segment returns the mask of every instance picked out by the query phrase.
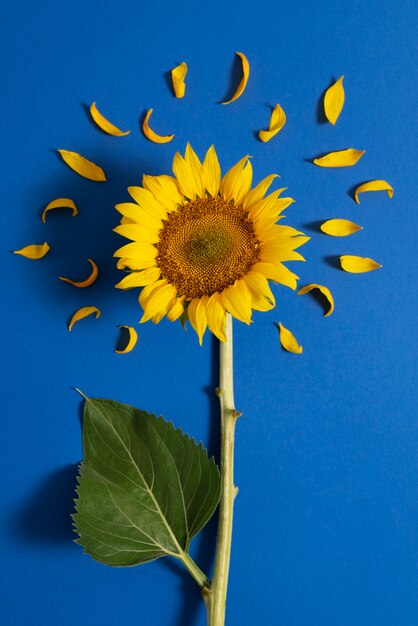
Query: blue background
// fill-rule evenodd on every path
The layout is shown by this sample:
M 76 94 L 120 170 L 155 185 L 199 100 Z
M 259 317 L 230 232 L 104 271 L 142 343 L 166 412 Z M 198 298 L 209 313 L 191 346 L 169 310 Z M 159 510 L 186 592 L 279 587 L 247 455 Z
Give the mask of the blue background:
M 1 76 L 2 209 L 1 213 L 2 315 L 2 545 L 3 568 L 1 622 L 7 626 L 131 626 L 198 626 L 206 622 L 196 583 L 167 559 L 137 568 L 114 570 L 94 562 L 73 543 L 70 522 L 76 464 L 81 459 L 80 402 L 73 385 L 90 395 L 115 398 L 161 414 L 208 444 L 211 453 L 217 454 L 217 406 L 212 390 L 217 385 L 217 346 L 208 335 L 201 350 L 195 335 L 167 322 L 140 326 L 138 348 L 128 356 L 114 355 L 120 324 L 137 324 L 140 316 L 136 293 L 112 290 L 119 277 L 111 255 L 122 240 L 110 230 L 119 222 L 113 204 L 127 200 L 126 186 L 139 183 L 142 173 L 169 173 L 173 154 L 190 140 L 200 155 L 214 142 L 225 170 L 246 153 L 252 154 L 256 181 L 273 170 L 297 202 L 287 210 L 288 222 L 313 236 L 305 250 L 307 264 L 294 264 L 303 284 L 316 281 L 330 287 L 337 303 L 334 315 L 324 319 L 317 300 L 277 288 L 277 309 L 267 314 L 256 313 L 251 327 L 235 323 L 236 404 L 245 413 L 237 427 L 236 477 L 241 492 L 237 500 L 227 624 L 306 626 L 417 626 L 416 580 L 416 310 L 417 154 L 416 150 L 417 96 L 416 3 L 411 1 L 231 2 L 38 2 L 16 1 L 3 11 L 0 40 Z M 104 185 L 78 177 L 57 158 L 56 148 L 74 149 L 103 166 L 109 177 Z M 323 122 L 320 103 L 324 89 L 345 73 L 346 104 L 336 127 Z M 320 153 L 350 147 L 368 150 L 356 167 L 336 170 L 319 169 L 307 161 Z M 335 268 L 335 257 L 345 253 L 372 257 L 384 265 L 383 270 L 354 276 Z M 365 227 L 351 238 L 331 238 L 318 232 L 317 221 L 343 216 Z M 267 126 L 270 108 L 279 101 L 289 118 L 282 132 L 266 146 L 257 141 L 254 132 Z M 114 123 L 133 132 L 126 138 L 104 136 L 90 121 L 85 107 L 93 101 Z M 243 97 L 228 107 L 216 104 L 232 94 L 238 78 L 237 49 L 248 54 L 252 75 Z M 358 207 L 349 194 L 354 185 L 375 178 L 389 179 L 396 191 L 392 201 L 383 193 L 364 195 Z M 57 281 L 57 275 L 85 276 L 88 256 L 96 260 L 102 271 L 98 282 L 86 291 Z M 174 142 L 164 146 L 147 142 L 137 124 L 149 107 L 154 107 L 153 128 L 163 134 L 175 132 Z M 80 209 L 76 220 L 66 212 L 51 214 L 45 226 L 39 218 L 44 205 L 60 195 L 74 198 Z M 189 64 L 185 100 L 174 99 L 165 74 L 183 59 Z M 305 348 L 302 357 L 283 352 L 274 323 L 280 321 L 291 328 Z M 211 570 L 215 523 L 192 546 L 201 567 Z M 46 259 L 34 262 L 11 254 L 11 250 L 46 239 L 52 247 Z M 68 333 L 65 323 L 78 307 L 93 304 L 103 310 L 100 320 L 87 319 Z

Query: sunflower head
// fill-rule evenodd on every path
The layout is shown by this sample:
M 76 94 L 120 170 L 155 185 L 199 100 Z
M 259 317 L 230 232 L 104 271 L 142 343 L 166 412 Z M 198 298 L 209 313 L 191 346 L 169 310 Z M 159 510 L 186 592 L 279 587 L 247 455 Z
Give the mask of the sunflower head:
M 221 340 L 225 340 L 225 322 L 227 313 L 248 324 L 251 320 L 252 310 L 267 311 L 275 307 L 275 299 L 269 285 L 270 280 L 295 289 L 298 277 L 282 264 L 286 261 L 305 259 L 295 250 L 310 239 L 289 226 L 278 225 L 283 210 L 294 201 L 290 198 L 281 197 L 284 188 L 265 195 L 276 175 L 270 175 L 252 189 L 252 167 L 247 155 L 222 176 L 217 156 L 213 146 L 207 151 L 203 164 L 188 143 L 184 157 L 176 152 L 173 162 L 173 176 L 143 176 L 142 187 L 130 187 L 128 190 L 134 202 L 120 204 L 115 207 L 124 216 L 115 231 L 131 241 L 116 252 L 115 256 L 119 258 L 117 266 L 130 272 L 116 286 L 121 289 L 143 287 L 138 299 L 144 311 L 141 322 L 150 320 L 157 324 L 165 315 L 171 321 L 187 318 L 198 335 L 200 344 L 207 327 Z

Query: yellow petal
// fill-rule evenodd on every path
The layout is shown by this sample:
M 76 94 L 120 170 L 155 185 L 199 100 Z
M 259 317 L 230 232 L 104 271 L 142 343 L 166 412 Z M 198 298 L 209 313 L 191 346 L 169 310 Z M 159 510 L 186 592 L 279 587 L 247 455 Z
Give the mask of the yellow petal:
M 177 151 L 174 157 L 172 165 L 173 172 L 177 180 L 177 183 L 181 191 L 185 197 L 191 200 L 195 199 L 197 195 L 202 195 L 202 186 L 200 176 L 196 172 L 195 176 L 195 167 Z
M 179 298 L 178 299 L 177 297 L 174 303 L 170 308 L 167 313 L 167 317 L 169 321 L 173 322 L 180 318 L 184 311 L 184 306 L 183 302 L 184 300 L 184 296 L 183 296 Z
M 355 233 L 364 228 L 348 220 L 344 219 L 331 219 L 321 224 L 320 229 L 325 233 L 332 236 L 347 236 Z
M 260 201 L 264 198 L 265 194 L 275 178 L 279 177 L 276 173 L 268 176 L 255 186 L 245 197 L 243 202 L 243 206 L 244 210 L 249 210 L 254 205 Z M 281 191 L 285 190 L 283 188 Z
M 236 55 L 240 57 L 242 62 L 242 68 L 243 76 L 232 98 L 227 101 L 221 103 L 225 105 L 231 103 L 240 97 L 244 91 L 247 84 L 250 72 L 250 66 L 248 60 L 244 54 L 240 52 L 236 52 Z
M 149 120 L 153 111 L 152 107 L 147 113 L 144 119 L 143 126 L 142 125 L 143 132 L 146 138 L 155 143 L 161 144 L 170 142 L 174 138 L 174 134 L 163 136 L 156 134 L 149 126 Z
M 156 263 L 155 264 L 155 259 L 147 258 L 149 259 L 137 259 L 125 258 L 121 258 L 117 261 L 116 268 L 120 269 L 141 270 L 150 268 L 151 267 L 155 267 Z
M 344 88 L 342 83 L 345 76 L 341 76 L 326 92 L 324 98 L 324 110 L 326 117 L 331 124 L 335 125 L 336 122 L 342 110 L 344 104 L 345 96 Z
M 102 182 L 106 181 L 106 177 L 104 171 L 97 165 L 79 154 L 75 152 L 60 149 L 58 151 L 66 164 L 73 170 L 80 175 L 90 180 L 98 182 Z
M 366 258 L 358 256 L 344 255 L 340 257 L 341 268 L 347 272 L 354 273 L 362 273 L 371 271 L 382 267 L 382 266 L 370 258 Z
M 141 242 L 154 244 L 158 242 L 159 238 L 158 230 L 154 228 L 147 228 L 143 225 L 135 224 L 123 224 L 113 229 L 116 233 L 131 240 L 135 242 Z
M 144 310 L 151 298 L 153 294 L 157 292 L 160 288 L 167 285 L 167 279 L 161 279 L 154 283 L 149 285 L 143 288 L 140 293 L 138 299 L 140 305 L 141 305 Z
M 302 354 L 303 350 L 302 346 L 298 343 L 291 331 L 286 328 L 279 322 L 279 330 L 280 342 L 284 349 L 290 352 L 297 354 Z
M 159 313 L 166 314 L 174 302 L 176 297 L 176 288 L 170 284 L 165 284 L 163 279 L 149 294 L 147 291 L 147 297 L 141 299 L 142 292 L 140 296 L 140 302 L 144 309 L 144 313 L 140 321 L 140 324 L 146 322 Z
M 143 270 L 130 273 L 126 276 L 118 283 L 115 286 L 116 288 L 121 289 L 127 289 L 141 287 L 151 284 L 155 282 L 159 279 L 161 274 L 161 270 L 157 267 L 151 267 Z
M 97 307 L 93 306 L 86 306 L 88 307 L 83 307 L 77 310 L 72 317 L 68 326 L 68 330 L 71 331 L 75 323 L 84 318 L 95 313 L 96 319 L 101 316 L 101 311 Z
M 234 284 L 226 288 L 222 293 L 222 303 L 228 312 L 237 319 L 247 324 L 251 324 L 251 302 L 252 300 L 250 291 L 244 280 L 238 278 Z
M 202 165 L 197 155 L 188 141 L 185 152 L 185 160 L 190 166 L 192 174 L 194 178 L 195 183 L 195 187 L 197 191 L 197 195 L 203 196 L 204 190 L 202 182 Z
M 47 254 L 50 249 L 49 243 L 45 242 L 42 244 L 32 244 L 25 247 L 19 250 L 12 251 L 16 254 L 18 254 L 27 258 L 35 260 L 43 258 Z
M 70 208 L 72 211 L 72 216 L 76 216 L 78 213 L 78 211 L 74 201 L 68 198 L 58 198 L 58 199 L 51 201 L 45 208 L 42 214 L 42 220 L 45 224 L 46 220 L 46 215 L 48 211 L 58 208 Z
M 202 180 L 204 189 L 212 196 L 216 196 L 219 192 L 221 180 L 221 170 L 216 152 L 214 146 L 212 145 L 207 152 L 202 167 Z
M 251 305 L 255 310 L 264 311 L 270 310 L 275 307 L 275 299 L 270 288 L 266 277 L 261 273 L 253 270 L 248 272 L 243 279 L 251 291 L 252 301 Z
M 146 211 L 149 215 L 163 219 L 167 219 L 167 211 L 161 203 L 154 195 L 151 191 L 142 187 L 134 186 L 128 187 L 128 192 L 137 204 Z
M 116 251 L 113 256 L 118 258 L 122 258 L 135 259 L 139 261 L 146 261 L 151 259 L 155 259 L 157 255 L 157 249 L 151 244 L 141 244 L 134 242 L 125 245 L 121 248 Z
M 167 212 L 176 210 L 183 201 L 183 197 L 180 192 L 176 179 L 172 176 L 163 175 L 157 176 L 144 175 L 142 181 L 143 187 L 151 193 L 155 201 L 163 207 L 166 215 L 161 219 L 166 219 Z
M 252 179 L 252 168 L 248 154 L 237 163 L 226 173 L 221 182 L 220 192 L 226 202 L 233 200 L 235 204 L 240 204 L 251 187 Z
M 190 323 L 192 327 L 196 332 L 198 336 L 199 340 L 199 344 L 202 345 L 203 336 L 207 327 L 206 304 L 208 300 L 208 296 L 204 296 L 199 299 L 193 299 L 190 303 L 187 310 Z
M 138 337 L 137 332 L 132 326 L 128 326 L 123 325 L 117 327 L 121 329 L 126 329 L 128 332 L 128 342 L 125 348 L 121 350 L 119 350 L 115 349 L 115 353 L 120 354 L 124 354 L 128 353 L 133 350 L 137 342 Z
M 358 197 L 359 193 L 367 192 L 372 191 L 387 191 L 389 198 L 392 198 L 394 194 L 394 191 L 391 185 L 387 182 L 383 180 L 373 180 L 360 185 L 357 187 L 354 194 L 356 203 L 360 204 Z
M 94 283 L 98 276 L 98 268 L 95 262 L 91 259 L 87 259 L 92 266 L 92 270 L 89 276 L 83 281 L 74 281 L 68 278 L 62 277 L 60 276 L 59 278 L 61 281 L 69 283 L 76 287 L 81 288 L 86 288 Z
M 263 274 L 268 279 L 280 284 L 282 284 L 294 290 L 296 289 L 298 276 L 292 272 L 285 266 L 279 262 L 272 263 L 260 261 L 253 266 L 253 270 Z
M 318 166 L 331 168 L 351 166 L 355 165 L 363 155 L 365 152 L 365 150 L 361 151 L 354 149 L 351 148 L 347 149 L 329 153 L 321 157 L 313 159 L 313 163 Z
M 314 289 L 318 289 L 325 297 L 328 301 L 329 305 L 329 310 L 323 316 L 327 316 L 331 315 L 334 310 L 334 300 L 332 295 L 329 289 L 323 285 L 315 284 L 309 284 L 298 290 L 298 295 L 302 295 L 308 293 Z
M 185 78 L 188 70 L 187 63 L 183 62 L 175 67 L 171 72 L 172 82 L 174 91 L 177 98 L 183 98 L 185 94 Z
M 221 293 L 214 293 L 209 299 L 206 306 L 207 321 L 209 330 L 219 339 L 224 342 L 227 340 L 225 335 L 226 317 L 226 310 L 222 302 Z
M 93 119 L 99 128 L 108 134 L 114 136 L 124 136 L 128 135 L 132 131 L 123 131 L 114 125 L 103 116 L 98 110 L 94 101 L 90 107 L 90 112 Z
M 261 141 L 266 142 L 276 135 L 282 129 L 286 122 L 286 115 L 282 107 L 278 104 L 273 110 L 271 114 L 268 131 L 263 130 L 259 131 L 259 137 Z

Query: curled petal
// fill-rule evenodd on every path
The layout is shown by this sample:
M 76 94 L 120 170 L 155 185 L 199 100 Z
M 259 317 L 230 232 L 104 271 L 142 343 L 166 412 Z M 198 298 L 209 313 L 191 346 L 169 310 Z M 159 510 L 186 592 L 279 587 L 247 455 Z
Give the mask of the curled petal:
M 331 124 L 335 125 L 336 122 L 342 110 L 345 99 L 345 94 L 342 82 L 345 76 L 341 76 L 326 92 L 324 98 L 324 110 L 326 117 Z
M 93 119 L 99 128 L 109 135 L 116 136 L 124 136 L 128 135 L 132 131 L 123 131 L 114 125 L 101 114 L 98 110 L 94 101 L 90 107 L 90 112 Z
M 340 257 L 341 268 L 347 272 L 354 273 L 362 273 L 371 271 L 383 267 L 372 259 L 358 256 L 348 255 L 344 255 Z
M 323 285 L 317 284 L 309 284 L 298 290 L 298 295 L 302 295 L 308 293 L 314 289 L 318 289 L 325 297 L 329 303 L 329 307 L 328 311 L 324 313 L 324 316 L 330 316 L 334 310 L 334 300 L 332 295 L 329 289 Z
M 101 311 L 97 307 L 93 306 L 86 306 L 88 307 L 83 307 L 77 310 L 72 317 L 68 326 L 68 330 L 71 331 L 75 323 L 84 318 L 95 313 L 96 319 L 100 317 Z
M 45 242 L 42 244 L 33 244 L 23 247 L 22 249 L 13 251 L 15 255 L 18 254 L 27 258 L 35 260 L 43 258 L 47 254 L 50 249 L 49 243 Z
M 242 62 L 242 69 L 243 75 L 241 80 L 232 98 L 227 101 L 221 103 L 225 105 L 231 103 L 240 97 L 244 91 L 247 84 L 250 72 L 250 66 L 248 61 L 245 55 L 240 52 L 236 52 L 236 55 L 240 57 Z
M 124 354 L 128 353 L 133 350 L 137 342 L 138 338 L 137 332 L 132 326 L 128 326 L 122 325 L 117 327 L 121 329 L 126 329 L 128 332 L 128 342 L 125 348 L 121 350 L 115 349 L 115 353 L 120 354 Z
M 74 171 L 83 177 L 96 182 L 102 182 L 106 181 L 106 177 L 102 168 L 75 152 L 60 149 L 58 151 L 66 164 Z
M 357 204 L 361 204 L 360 203 L 358 196 L 360 193 L 372 191 L 387 191 L 389 198 L 392 198 L 394 194 L 394 191 L 391 185 L 387 182 L 383 180 L 373 180 L 362 184 L 357 187 L 354 194 L 355 200 Z
M 323 223 L 320 227 L 321 231 L 331 236 L 347 236 L 355 233 L 364 228 L 348 220 L 342 219 L 331 219 Z
M 183 98 L 185 94 L 185 78 L 188 70 L 187 63 L 183 62 L 175 67 L 171 72 L 172 82 L 174 93 L 177 98 Z
M 365 152 L 365 150 L 361 151 L 354 149 L 350 148 L 347 149 L 329 153 L 321 157 L 313 159 L 313 163 L 318 166 L 331 168 L 352 166 L 356 164 Z
M 92 270 L 89 276 L 83 281 L 74 281 L 71 279 L 59 276 L 59 278 L 61 281 L 69 283 L 76 287 L 81 288 L 85 288 L 93 284 L 96 280 L 98 276 L 98 268 L 95 262 L 91 259 L 87 259 L 91 266 L 92 266 Z
M 281 344 L 285 350 L 297 354 L 302 354 L 303 349 L 289 329 L 285 328 L 280 322 L 279 324 L 279 335 Z
M 152 107 L 146 114 L 143 122 L 142 129 L 144 134 L 146 138 L 155 143 L 161 144 L 170 142 L 174 138 L 174 134 L 163 136 L 159 135 L 152 130 L 149 125 L 149 120 L 153 111 Z
M 48 211 L 59 208 L 68 208 L 72 210 L 72 216 L 77 216 L 78 212 L 77 208 L 73 200 L 68 198 L 59 198 L 50 202 L 45 208 L 42 214 L 41 218 L 44 223 L 46 223 L 46 215 Z
M 259 137 L 261 141 L 266 142 L 276 135 L 282 129 L 286 122 L 286 115 L 282 107 L 278 104 L 273 110 L 271 114 L 268 131 L 263 130 L 259 131 Z

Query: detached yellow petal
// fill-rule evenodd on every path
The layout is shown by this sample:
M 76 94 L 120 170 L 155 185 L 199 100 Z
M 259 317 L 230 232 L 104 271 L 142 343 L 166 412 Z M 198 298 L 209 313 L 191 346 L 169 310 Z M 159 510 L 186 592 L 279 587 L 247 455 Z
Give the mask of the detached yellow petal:
M 392 198 L 394 194 L 394 190 L 390 184 L 383 180 L 373 180 L 360 185 L 357 187 L 354 194 L 356 203 L 360 204 L 358 197 L 360 193 L 372 191 L 387 191 L 389 198 Z
M 142 128 L 143 132 L 147 139 L 155 143 L 161 144 L 170 142 L 174 138 L 174 134 L 163 136 L 157 134 L 150 128 L 148 123 L 152 113 L 153 113 L 152 107 L 147 113 L 144 120 Z
M 47 254 L 50 249 L 49 243 L 45 242 L 42 244 L 32 244 L 25 247 L 19 250 L 15 250 L 14 253 L 25 257 L 31 259 L 35 260 L 43 258 Z
M 172 82 L 175 95 L 178 98 L 183 98 L 185 94 L 185 79 L 188 69 L 187 64 L 184 62 L 174 68 L 171 72 Z
M 133 350 L 137 342 L 138 338 L 138 336 L 136 331 L 132 326 L 128 326 L 123 325 L 119 326 L 118 327 L 118 328 L 127 330 L 129 335 L 128 336 L 128 342 L 125 348 L 121 350 L 119 350 L 115 349 L 115 353 L 120 354 L 124 354 L 128 353 Z
M 75 323 L 84 318 L 95 313 L 96 319 L 100 317 L 101 311 L 97 307 L 93 306 L 86 306 L 88 307 L 83 307 L 77 310 L 72 317 L 68 326 L 68 330 L 71 331 Z
M 132 131 L 123 131 L 114 125 L 101 114 L 98 110 L 94 101 L 90 107 L 90 112 L 93 119 L 100 129 L 110 135 L 115 136 L 124 136 L 128 135 Z
M 345 94 L 342 82 L 345 76 L 341 76 L 325 93 L 324 102 L 324 110 L 326 117 L 331 124 L 335 125 L 336 122 L 342 110 L 345 99 Z
M 80 175 L 90 180 L 98 182 L 102 182 L 106 181 L 106 177 L 104 171 L 97 165 L 79 154 L 75 152 L 60 149 L 58 151 L 66 164 L 73 170 Z
M 344 255 L 340 257 L 341 268 L 347 272 L 354 273 L 362 273 L 371 271 L 382 267 L 382 266 L 370 258 L 366 258 L 358 256 Z
M 74 201 L 68 198 L 58 198 L 58 199 L 51 201 L 45 208 L 42 214 L 41 218 L 44 223 L 46 223 L 46 215 L 48 211 L 59 208 L 68 208 L 72 210 L 72 216 L 76 216 L 78 213 L 78 211 Z
M 308 293 L 314 289 L 318 289 L 325 297 L 328 301 L 329 305 L 329 310 L 323 316 L 327 316 L 331 315 L 334 310 L 334 300 L 332 295 L 329 289 L 323 285 L 315 284 L 309 284 L 298 290 L 298 295 L 302 295 Z
M 290 352 L 297 354 L 302 354 L 303 350 L 302 346 L 298 343 L 291 331 L 286 328 L 279 322 L 279 330 L 280 342 L 284 349 Z
M 268 131 L 263 130 L 259 131 L 259 137 L 261 141 L 266 142 L 270 140 L 273 137 L 282 129 L 286 122 L 286 115 L 282 107 L 278 104 L 273 110 L 271 114 Z
M 68 278 L 62 277 L 60 276 L 59 278 L 61 281 L 69 283 L 76 287 L 81 288 L 86 288 L 94 283 L 98 276 L 98 268 L 95 262 L 91 259 L 87 259 L 92 266 L 92 270 L 89 276 L 83 281 L 74 281 Z
M 326 167 L 331 168 L 352 166 L 356 164 L 365 152 L 365 150 L 361 151 L 354 149 L 350 148 L 347 149 L 329 153 L 319 158 L 315 158 L 313 161 L 314 164 L 321 167 Z
M 241 80 L 235 93 L 231 99 L 221 103 L 225 105 L 231 103 L 240 97 L 244 91 L 247 84 L 250 72 L 250 66 L 248 61 L 245 55 L 240 52 L 236 52 L 236 55 L 240 57 L 242 62 L 242 66 L 243 76 Z
M 348 220 L 344 219 L 332 219 L 324 222 L 320 227 L 322 232 L 332 236 L 347 236 L 355 233 L 364 228 Z

